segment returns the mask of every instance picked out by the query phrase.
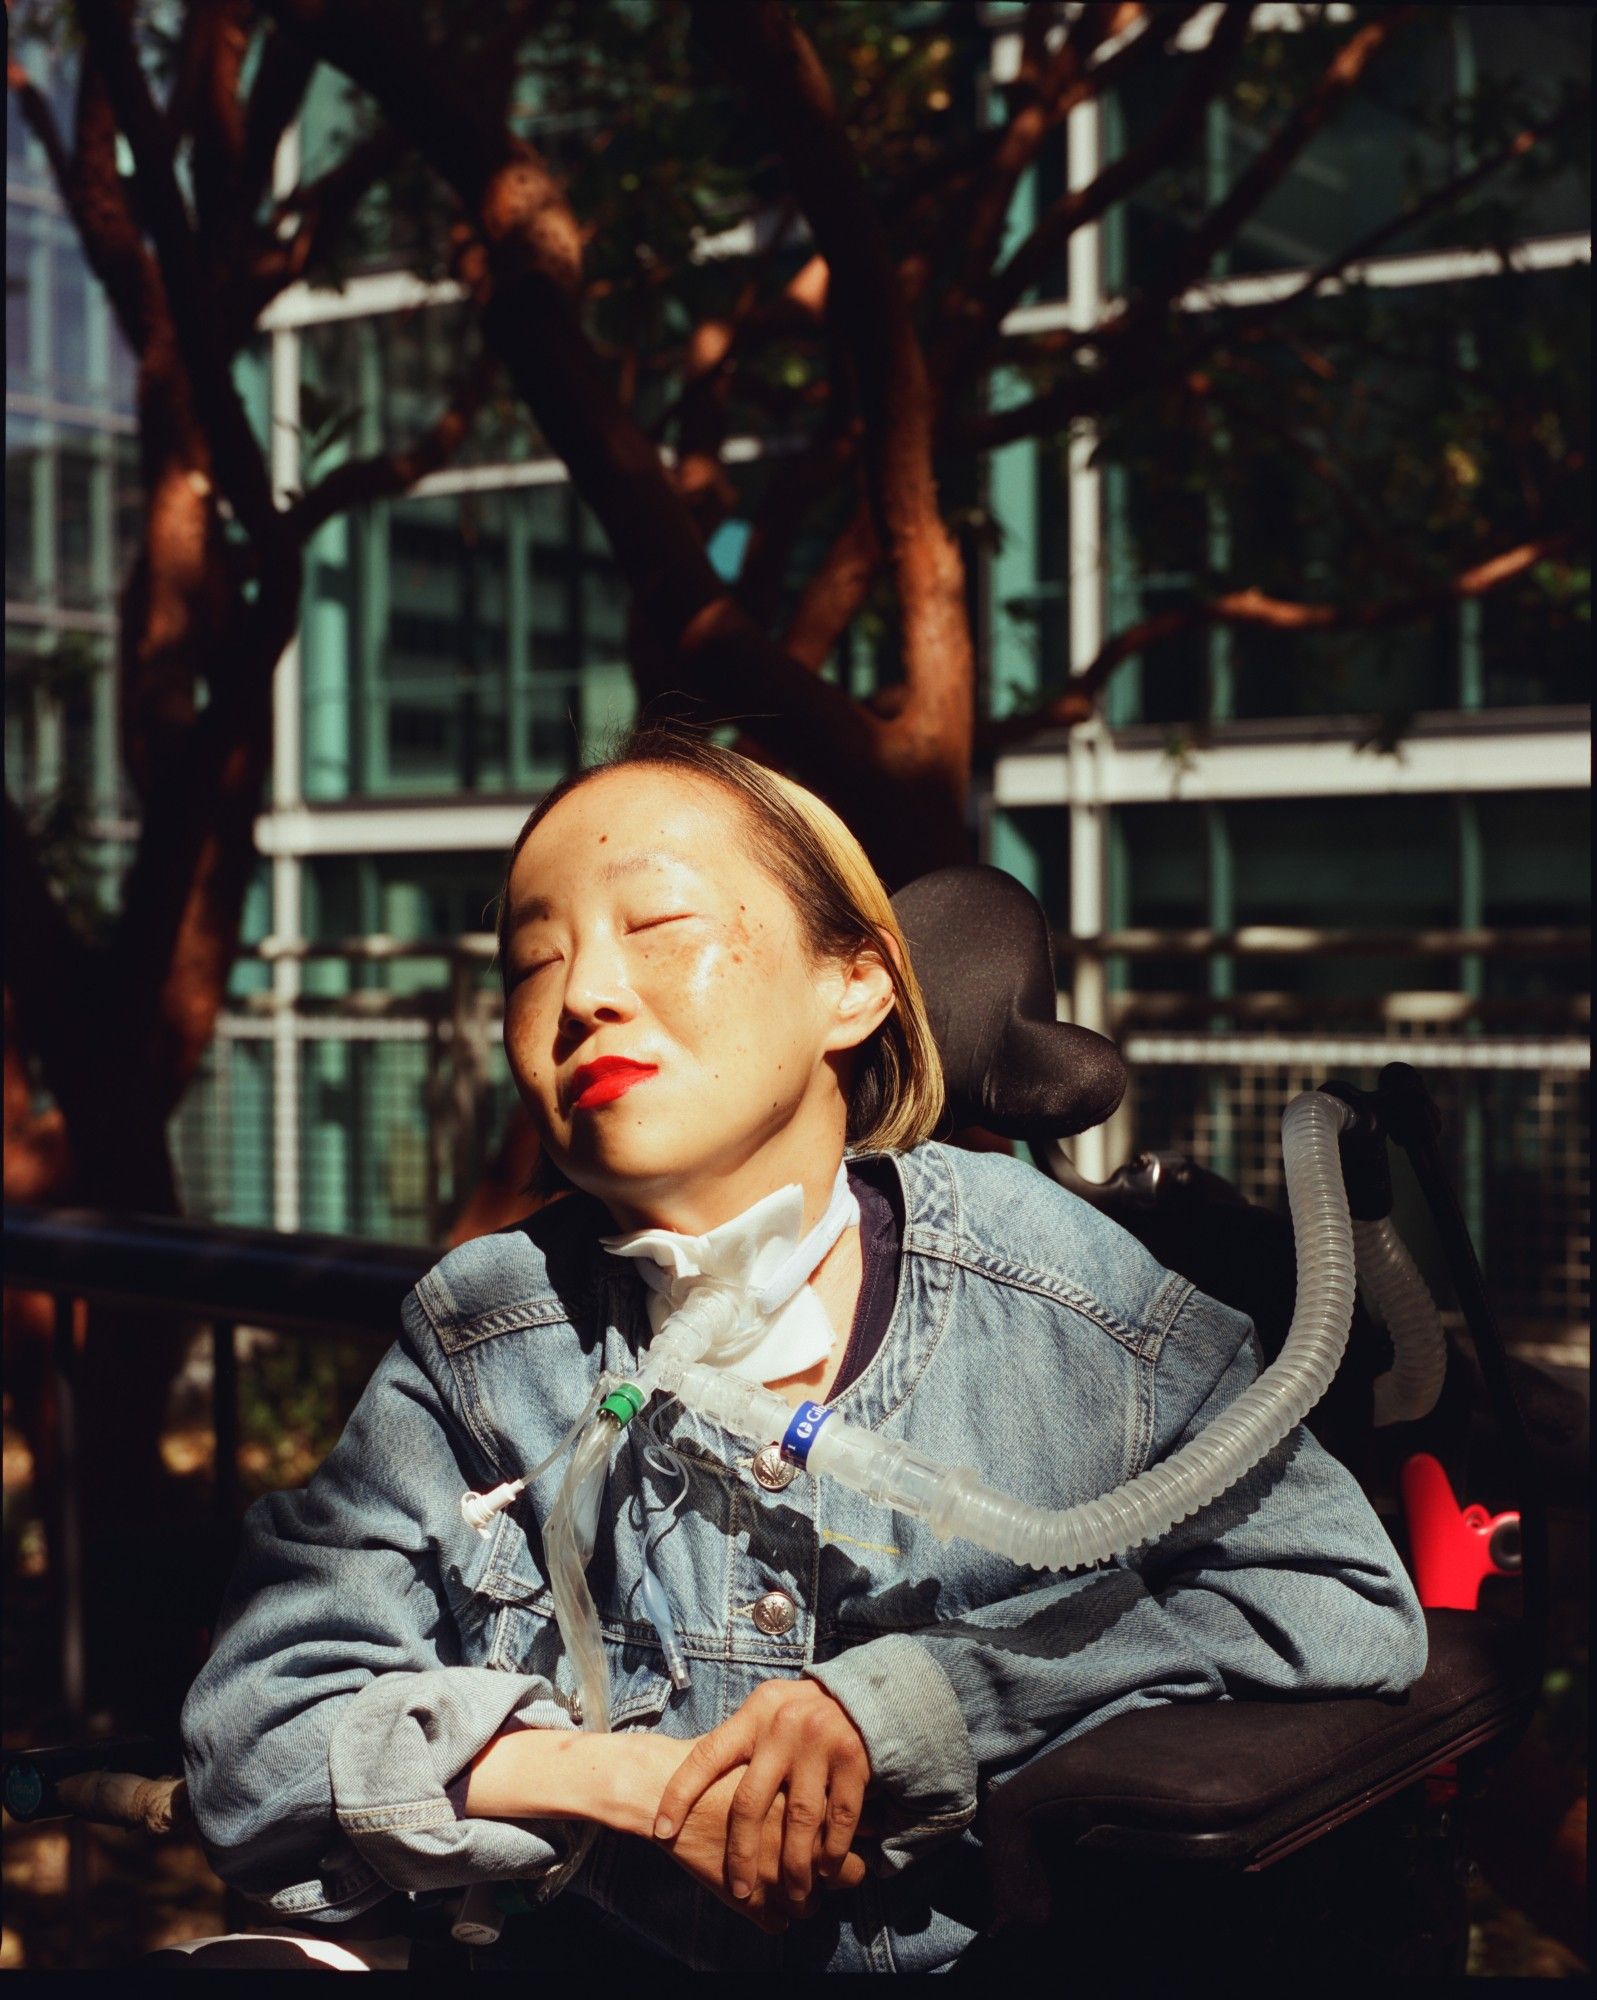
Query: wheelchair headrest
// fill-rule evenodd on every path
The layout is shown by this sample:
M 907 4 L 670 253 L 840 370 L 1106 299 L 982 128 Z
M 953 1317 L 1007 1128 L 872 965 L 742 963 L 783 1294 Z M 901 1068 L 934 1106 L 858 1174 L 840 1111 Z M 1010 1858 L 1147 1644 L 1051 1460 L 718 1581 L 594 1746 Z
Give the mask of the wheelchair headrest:
M 1041 906 L 1014 877 L 986 865 L 940 868 L 909 883 L 892 898 L 923 993 L 942 1062 L 953 1124 L 974 1124 L 1007 1136 L 1037 1141 L 1080 1133 L 1108 1119 L 1124 1095 L 1127 1074 L 1115 1044 L 1095 1032 L 1056 1020 L 1056 986 L 1050 928 Z

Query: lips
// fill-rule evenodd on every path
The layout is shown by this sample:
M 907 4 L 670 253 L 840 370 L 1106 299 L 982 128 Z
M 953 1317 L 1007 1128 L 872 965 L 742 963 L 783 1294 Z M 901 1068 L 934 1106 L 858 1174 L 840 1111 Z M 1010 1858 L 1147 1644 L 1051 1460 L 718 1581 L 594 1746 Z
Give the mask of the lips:
M 619 1057 L 604 1057 L 578 1068 L 573 1078 L 572 1109 L 590 1109 L 612 1102 L 637 1083 L 655 1074 L 658 1067 Z

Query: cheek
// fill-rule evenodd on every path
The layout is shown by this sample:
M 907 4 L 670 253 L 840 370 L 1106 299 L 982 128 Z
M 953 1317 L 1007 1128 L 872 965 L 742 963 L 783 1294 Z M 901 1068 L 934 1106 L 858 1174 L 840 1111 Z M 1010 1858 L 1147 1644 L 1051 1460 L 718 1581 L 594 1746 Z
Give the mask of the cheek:
M 651 946 L 639 970 L 656 1005 L 733 1025 L 749 993 L 758 991 L 769 971 L 762 969 L 746 935 L 742 931 L 703 938 L 681 937 Z
M 503 1040 L 507 1060 L 515 1080 L 524 1093 L 535 1093 L 551 1084 L 554 1067 L 545 1052 L 547 1038 L 531 1001 L 523 995 L 513 995 L 505 1013 Z

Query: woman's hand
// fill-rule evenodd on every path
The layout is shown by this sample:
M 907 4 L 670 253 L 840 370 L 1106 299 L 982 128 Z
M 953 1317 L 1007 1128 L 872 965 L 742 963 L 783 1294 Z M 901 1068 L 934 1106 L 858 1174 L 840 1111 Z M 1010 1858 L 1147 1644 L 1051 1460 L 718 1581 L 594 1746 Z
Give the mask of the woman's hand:
M 781 1813 L 780 1880 L 788 1903 L 807 1907 L 817 1872 L 825 1880 L 846 1885 L 863 1875 L 863 1864 L 849 1852 L 859 1827 L 870 1770 L 867 1748 L 844 1709 L 817 1681 L 774 1680 L 762 1684 L 724 1724 L 699 1739 L 661 1794 L 654 1829 L 657 1838 L 670 1841 L 696 1805 L 738 1765 L 748 1765 L 731 1795 L 724 1850 L 726 1886 L 740 1907 L 762 1881 L 772 1818 Z M 785 1812 L 779 1812 L 778 1795 L 786 1792 Z
M 664 1845 L 677 1863 L 723 1902 L 767 1933 L 784 1932 L 793 1920 L 813 1915 L 811 1896 L 795 1897 L 787 1886 L 784 1851 L 787 1838 L 782 1801 L 774 1797 L 756 1836 L 756 1849 L 751 1869 L 742 1877 L 753 1884 L 747 1896 L 734 1898 L 728 1883 L 730 1817 L 743 1775 L 740 1767 L 710 1784 L 680 1817 L 680 1831 Z M 865 1865 L 858 1856 L 848 1852 L 829 1880 L 829 1887 L 852 1887 L 865 1877 Z

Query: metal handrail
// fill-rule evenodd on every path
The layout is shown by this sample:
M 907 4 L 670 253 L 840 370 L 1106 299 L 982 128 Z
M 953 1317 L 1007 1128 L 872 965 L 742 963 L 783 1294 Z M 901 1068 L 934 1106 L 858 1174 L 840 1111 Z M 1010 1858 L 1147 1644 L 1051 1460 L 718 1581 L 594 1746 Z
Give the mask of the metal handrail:
M 163 1217 L 12 1204 L 4 1219 L 5 1282 L 10 1286 L 107 1304 L 168 1307 L 184 1315 L 277 1328 L 303 1334 L 397 1333 L 402 1297 L 439 1257 L 436 1249 L 335 1236 L 284 1233 Z

